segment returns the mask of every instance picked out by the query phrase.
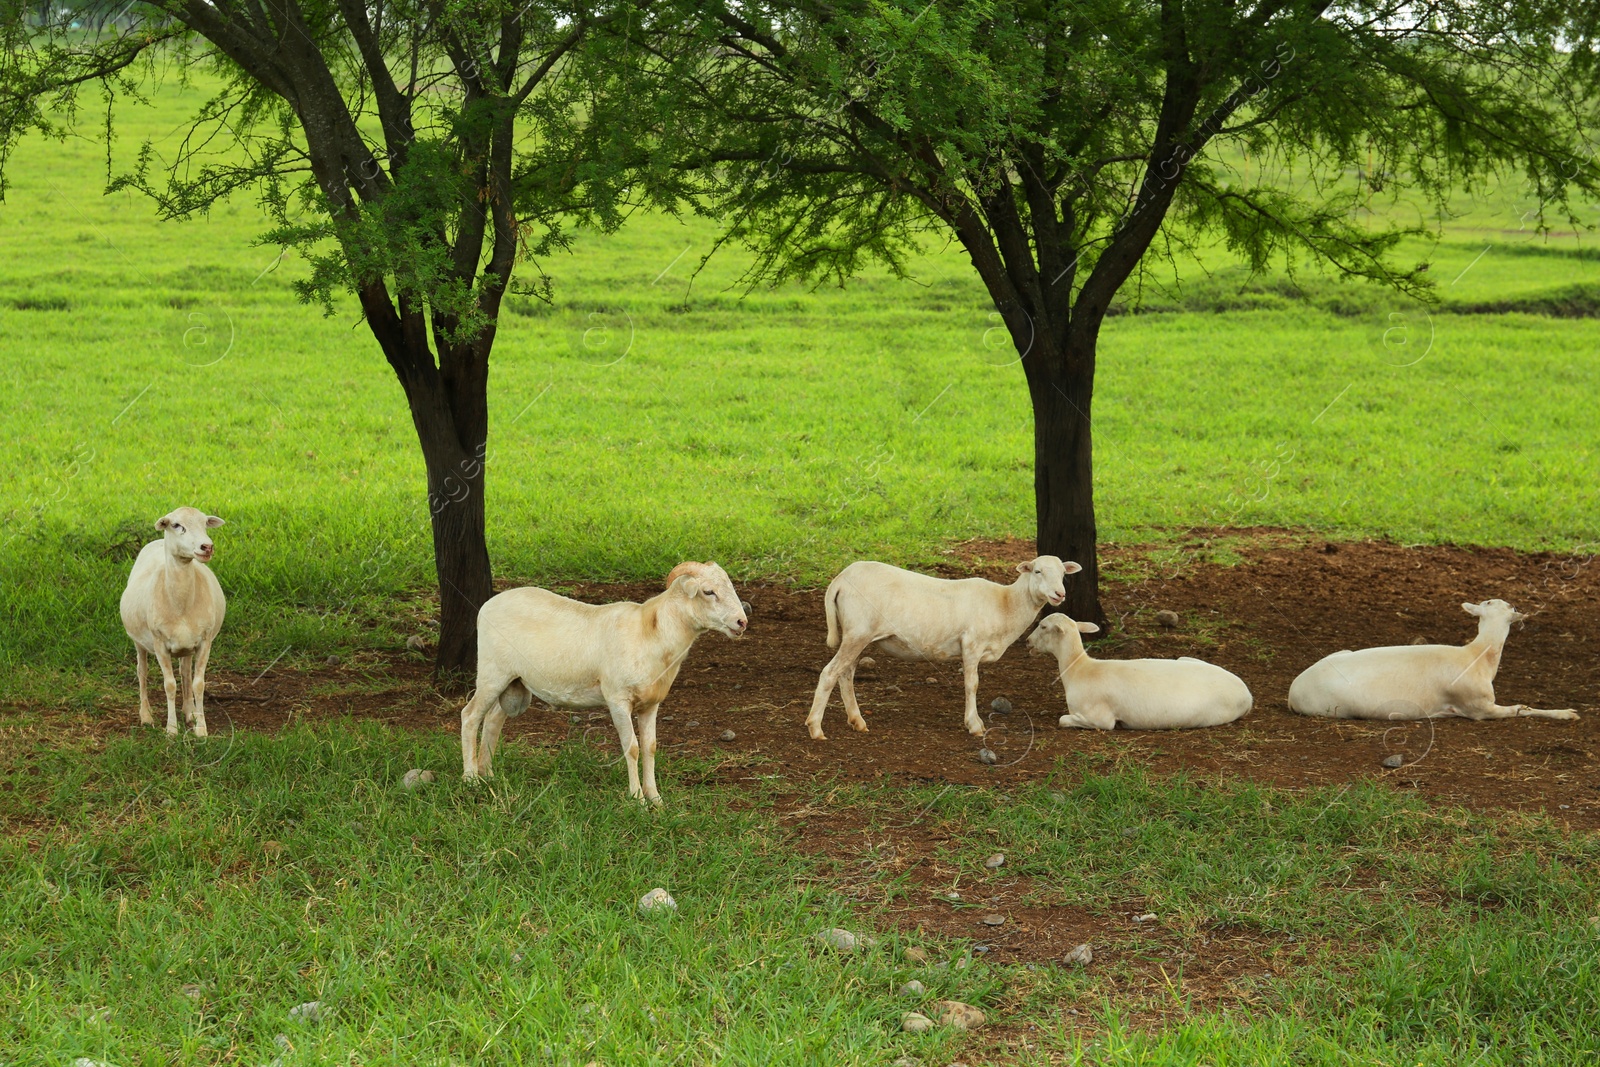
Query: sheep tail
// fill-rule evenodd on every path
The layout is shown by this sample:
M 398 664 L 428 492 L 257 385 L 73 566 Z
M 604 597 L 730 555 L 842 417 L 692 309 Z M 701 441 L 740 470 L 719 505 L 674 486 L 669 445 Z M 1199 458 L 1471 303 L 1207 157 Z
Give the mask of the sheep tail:
M 829 586 L 825 594 L 825 612 L 827 623 L 827 647 L 832 648 L 838 648 L 840 641 L 840 631 L 838 622 L 836 601 L 840 591 L 840 581 L 836 578 Z

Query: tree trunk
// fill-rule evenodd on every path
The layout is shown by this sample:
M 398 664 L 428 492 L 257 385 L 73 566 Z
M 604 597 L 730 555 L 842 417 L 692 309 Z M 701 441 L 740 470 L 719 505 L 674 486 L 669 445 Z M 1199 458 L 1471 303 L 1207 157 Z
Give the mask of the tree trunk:
M 1095 356 L 1093 339 L 1068 346 L 1066 353 L 1037 353 L 1041 358 L 1023 360 L 1034 414 L 1034 479 L 1038 553 L 1078 562 L 1084 570 L 1066 580 L 1066 600 L 1060 609 L 1074 619 L 1103 625 L 1107 622 L 1099 600 L 1096 520 L 1094 511 L 1091 414 Z
M 440 627 L 435 672 L 438 681 L 471 684 L 476 668 L 478 609 L 493 595 L 492 574 L 485 534 L 485 478 L 487 387 L 486 374 L 471 373 L 456 376 L 426 375 L 407 381 L 402 377 L 425 463 L 436 568 L 440 597 Z
M 485 537 L 484 470 L 481 447 L 475 455 L 459 449 L 431 447 L 425 440 L 423 447 L 427 471 L 435 560 L 440 593 L 440 631 L 435 667 L 436 676 L 441 682 L 456 681 L 470 685 L 476 669 L 478 609 L 493 595 L 491 567 Z

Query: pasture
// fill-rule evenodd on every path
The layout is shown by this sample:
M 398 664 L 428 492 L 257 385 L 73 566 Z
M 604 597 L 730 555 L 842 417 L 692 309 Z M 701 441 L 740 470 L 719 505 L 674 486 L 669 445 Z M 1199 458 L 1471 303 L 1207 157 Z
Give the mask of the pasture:
M 663 710 L 662 811 L 627 803 L 608 722 L 536 710 L 510 726 L 492 785 L 464 786 L 454 725 L 461 698 L 433 690 L 405 638 L 430 632 L 432 566 L 420 457 L 398 387 L 350 302 L 325 318 L 289 288 L 305 265 L 254 243 L 261 219 L 244 197 L 197 222 L 165 223 L 129 194 L 106 198 L 103 144 L 24 144 L 0 218 L 7 256 L 0 266 L 0 879 L 0 1064 L 376 1064 L 1571 1064 L 1597 1054 L 1599 628 L 1594 621 L 1600 259 L 1587 235 L 1529 233 L 1521 189 L 1481 193 L 1415 254 L 1432 262 L 1440 303 L 1421 307 L 1311 273 L 1251 279 L 1219 249 L 1161 275 L 1106 329 L 1095 409 L 1100 523 L 1116 632 L 1097 655 L 1201 655 L 1239 672 L 1256 691 L 1257 709 L 1235 726 L 1185 736 L 1061 733 L 1052 667 L 1019 647 L 985 670 L 981 704 L 1005 693 L 1019 710 L 989 719 L 1000 765 L 984 766 L 960 724 L 958 671 L 886 664 L 861 690 L 873 732 L 851 734 L 834 704 L 828 744 L 807 742 L 801 720 L 824 661 L 819 588 L 843 562 L 871 557 L 952 574 L 1002 574 L 1032 526 L 1031 434 L 1021 372 L 960 252 L 931 246 L 908 280 L 870 274 L 843 289 L 743 291 L 737 249 L 696 268 L 718 234 L 712 222 L 643 215 L 548 262 L 555 302 L 517 301 L 502 321 L 491 385 L 489 540 L 498 579 L 602 599 L 646 596 L 679 559 L 717 559 L 754 606 L 748 638 L 703 637 Z M 1582 722 L 1445 723 L 1402 731 L 1301 721 L 1283 709 L 1287 678 L 1325 651 L 1470 635 L 1459 602 L 1493 595 L 1534 611 L 1506 645 L 1504 700 L 1580 710 Z M 182 502 L 225 516 L 213 566 L 229 596 L 205 741 L 137 729 L 131 651 L 115 608 L 130 562 L 156 517 Z M 146 138 L 167 146 L 201 94 L 171 86 L 148 107 L 125 105 L 113 170 Z M 900 1014 L 946 997 L 981 1006 L 989 1023 L 969 1033 L 901 1034 Z M 815 939 L 832 926 L 872 934 L 875 946 L 841 955 Z M 675 915 L 640 917 L 634 902 L 656 885 L 678 898 Z M 440 776 L 416 793 L 398 786 L 412 766 Z M 291 1021 L 291 1007 L 323 1003 L 321 1023 Z M 1087 968 L 1063 962 L 1079 942 L 1096 953 Z

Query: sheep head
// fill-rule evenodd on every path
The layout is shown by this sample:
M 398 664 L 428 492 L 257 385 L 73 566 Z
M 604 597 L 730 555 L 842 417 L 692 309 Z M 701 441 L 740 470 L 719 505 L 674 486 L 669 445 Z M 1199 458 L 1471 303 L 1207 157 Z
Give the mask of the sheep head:
M 683 598 L 689 610 L 689 616 L 698 630 L 714 629 L 731 638 L 737 638 L 746 631 L 747 621 L 740 599 L 725 571 L 718 564 L 686 561 L 673 569 L 667 577 L 668 590 Z

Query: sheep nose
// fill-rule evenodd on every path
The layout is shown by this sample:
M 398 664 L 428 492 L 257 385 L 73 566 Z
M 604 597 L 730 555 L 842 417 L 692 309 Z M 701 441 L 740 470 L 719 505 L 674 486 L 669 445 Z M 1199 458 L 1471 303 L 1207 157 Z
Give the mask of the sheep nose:
M 200 544 L 200 550 L 204 552 L 210 553 L 214 547 L 213 543 L 208 542 Z

